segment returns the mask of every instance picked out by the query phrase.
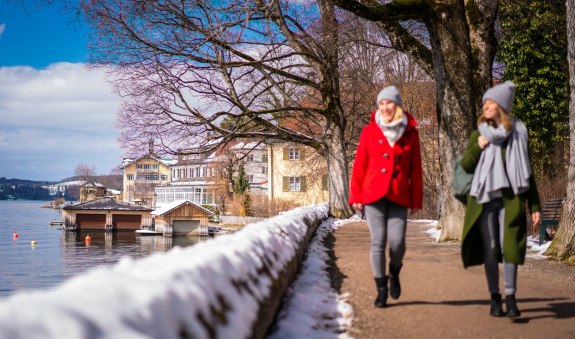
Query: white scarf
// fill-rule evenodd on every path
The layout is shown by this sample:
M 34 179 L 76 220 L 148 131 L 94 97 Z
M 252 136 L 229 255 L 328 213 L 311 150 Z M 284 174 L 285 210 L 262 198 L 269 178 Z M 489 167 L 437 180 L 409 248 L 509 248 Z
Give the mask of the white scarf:
M 400 120 L 393 121 L 389 123 L 386 123 L 380 113 L 376 111 L 375 118 L 377 124 L 380 128 L 391 146 L 393 147 L 395 143 L 399 140 L 405 131 L 408 121 L 405 113 Z
M 494 128 L 485 123 L 480 124 L 478 127 L 480 134 L 486 137 L 490 142 L 483 151 L 477 165 L 471 187 L 470 194 L 477 198 L 478 203 L 483 204 L 497 198 L 502 196 L 501 189 L 511 187 L 516 195 L 525 192 L 529 187 L 529 179 L 532 173 L 528 155 L 528 136 L 526 128 L 520 121 L 514 120 L 513 125 L 511 130 L 507 130 L 500 124 L 498 128 Z M 503 143 L 508 140 L 505 165 L 501 155 Z

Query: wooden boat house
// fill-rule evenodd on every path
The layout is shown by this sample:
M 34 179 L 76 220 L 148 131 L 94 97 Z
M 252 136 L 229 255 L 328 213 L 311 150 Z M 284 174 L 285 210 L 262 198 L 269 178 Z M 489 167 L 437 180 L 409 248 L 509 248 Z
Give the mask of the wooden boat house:
M 155 223 L 155 232 L 162 232 L 165 236 L 175 235 L 194 235 L 207 234 L 208 218 L 214 213 L 209 210 L 187 200 L 179 200 L 165 205 L 158 209 L 152 212 Z M 206 228 L 205 232 L 202 232 L 202 228 Z
M 64 224 L 65 230 L 114 231 L 134 231 L 143 228 L 148 228 L 152 226 L 151 208 L 144 207 L 114 199 L 109 197 L 99 199 L 64 207 L 62 210 L 62 217 Z

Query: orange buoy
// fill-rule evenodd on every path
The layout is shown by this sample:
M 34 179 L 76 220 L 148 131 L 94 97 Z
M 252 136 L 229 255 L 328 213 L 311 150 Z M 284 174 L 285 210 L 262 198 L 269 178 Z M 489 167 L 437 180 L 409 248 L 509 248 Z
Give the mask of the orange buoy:
M 13 233 L 12 237 L 15 239 L 19 237 L 19 234 L 17 233 Z
M 91 242 L 91 240 L 92 240 L 90 235 L 88 235 L 85 237 L 85 241 L 87 242 Z

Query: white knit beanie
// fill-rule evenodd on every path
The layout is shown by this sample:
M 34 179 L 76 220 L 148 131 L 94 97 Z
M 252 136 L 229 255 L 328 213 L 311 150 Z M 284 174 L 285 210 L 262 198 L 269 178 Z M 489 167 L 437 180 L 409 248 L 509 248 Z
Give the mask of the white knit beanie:
M 381 101 L 385 99 L 388 100 L 395 102 L 397 105 L 402 106 L 402 102 L 398 89 L 394 86 L 389 86 L 387 87 L 386 87 L 380 91 L 377 97 L 376 106 L 378 106 Z
M 482 103 L 485 103 L 486 100 L 491 100 L 497 103 L 506 113 L 510 112 L 514 98 L 515 91 L 516 87 L 514 83 L 508 80 L 489 89 L 484 94 L 482 99 Z

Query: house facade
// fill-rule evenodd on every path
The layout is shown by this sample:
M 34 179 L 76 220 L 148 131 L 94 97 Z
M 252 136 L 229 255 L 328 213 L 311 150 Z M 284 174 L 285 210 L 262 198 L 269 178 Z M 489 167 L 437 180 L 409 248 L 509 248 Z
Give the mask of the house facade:
M 156 207 L 161 208 L 176 201 L 186 200 L 198 205 L 213 205 L 217 204 L 218 187 L 222 186 L 217 182 L 218 173 L 220 166 L 214 152 L 194 154 L 185 155 L 180 153 L 176 162 L 170 165 L 171 181 L 155 187 L 156 201 Z
M 329 200 L 327 164 L 324 158 L 322 157 L 312 148 L 292 143 L 280 142 L 272 142 L 267 145 L 268 159 L 268 180 L 270 184 L 268 195 L 270 200 L 276 199 L 292 201 L 300 205 L 308 205 Z
M 171 179 L 171 171 L 169 166 L 174 162 L 169 159 L 162 159 L 151 153 L 136 159 L 124 159 L 122 167 L 123 171 L 123 201 L 131 203 L 135 203 L 144 206 L 154 208 L 156 207 L 155 187 L 167 184 Z

